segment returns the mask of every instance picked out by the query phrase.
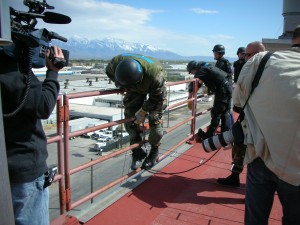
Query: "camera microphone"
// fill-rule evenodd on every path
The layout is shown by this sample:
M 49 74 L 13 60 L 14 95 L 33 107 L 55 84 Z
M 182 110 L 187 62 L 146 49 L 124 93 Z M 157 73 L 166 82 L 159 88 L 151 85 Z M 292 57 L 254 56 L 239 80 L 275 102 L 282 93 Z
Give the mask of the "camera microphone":
M 25 18 L 30 18 L 34 19 L 37 18 L 41 18 L 44 22 L 54 24 L 67 24 L 71 22 L 71 18 L 65 15 L 57 13 L 51 12 L 46 12 L 42 14 L 35 13 L 29 12 L 18 11 L 10 7 L 10 11 L 11 15 L 13 15 Z
M 54 32 L 48 31 L 48 38 L 51 39 L 57 39 L 64 42 L 67 42 L 67 38 L 63 37 L 58 34 Z
M 57 24 L 67 24 L 71 22 L 71 18 L 65 15 L 57 13 L 51 12 L 46 12 L 44 13 L 43 14 L 43 18 L 42 18 L 44 22 L 48 23 Z

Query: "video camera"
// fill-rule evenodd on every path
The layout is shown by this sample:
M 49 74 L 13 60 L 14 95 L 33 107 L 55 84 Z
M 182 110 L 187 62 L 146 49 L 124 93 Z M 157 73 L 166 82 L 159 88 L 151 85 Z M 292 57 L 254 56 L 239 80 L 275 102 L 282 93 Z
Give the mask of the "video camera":
M 20 62 L 25 58 L 22 54 L 24 48 L 31 48 L 31 53 L 26 56 L 32 58 L 32 68 L 43 68 L 46 64 L 46 57 L 47 49 L 50 49 L 50 58 L 56 67 L 60 69 L 68 65 L 69 53 L 67 50 L 62 50 L 64 55 L 64 59 L 55 57 L 51 49 L 50 44 L 52 39 L 57 39 L 67 43 L 67 39 L 55 33 L 44 28 L 42 29 L 36 29 L 37 19 L 42 19 L 45 23 L 60 24 L 67 24 L 71 22 L 71 18 L 64 15 L 52 12 L 43 12 L 47 9 L 54 9 L 54 7 L 47 4 L 46 0 L 41 1 L 33 0 L 24 0 L 23 4 L 29 8 L 28 12 L 18 11 L 11 7 L 10 8 L 10 20 L 11 36 L 13 43 L 12 45 L 1 47 L 6 55 L 16 62 Z

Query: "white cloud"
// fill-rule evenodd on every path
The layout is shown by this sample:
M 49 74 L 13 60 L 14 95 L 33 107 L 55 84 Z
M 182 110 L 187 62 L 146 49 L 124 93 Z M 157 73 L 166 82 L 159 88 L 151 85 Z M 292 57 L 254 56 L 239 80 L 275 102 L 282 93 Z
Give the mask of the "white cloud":
M 223 43 L 221 39 L 227 40 L 231 38 L 227 36 L 203 36 L 195 34 L 182 33 L 179 29 L 175 30 L 171 30 L 166 27 L 160 28 L 152 25 L 151 20 L 154 15 L 160 13 L 164 13 L 164 11 L 159 9 L 153 10 L 134 7 L 122 4 L 117 4 L 105 1 L 89 0 L 52 0 L 47 2 L 56 8 L 50 11 L 67 15 L 71 17 L 72 23 L 64 25 L 50 24 L 45 24 L 39 20 L 37 28 L 46 28 L 50 31 L 53 31 L 64 37 L 69 38 L 76 35 L 86 38 L 91 39 L 116 38 L 131 42 L 135 42 L 152 45 L 159 48 L 169 50 L 184 55 L 197 55 L 199 54 L 210 55 L 212 43 L 221 41 Z M 27 10 L 22 4 L 20 0 L 10 0 L 17 10 L 22 6 L 23 10 Z M 218 13 L 215 11 L 201 10 L 202 12 Z M 199 13 L 201 9 L 193 9 Z
M 157 10 L 151 10 L 140 8 L 136 8 L 129 6 L 101 1 L 89 0 L 65 0 L 63 1 L 53 0 L 53 5 L 57 5 L 55 13 L 56 12 L 62 13 L 71 17 L 72 21 L 69 25 L 59 25 L 51 26 L 51 28 L 63 33 L 68 36 L 79 35 L 91 39 L 101 39 L 107 37 L 115 37 L 124 39 L 128 41 L 136 39 L 141 41 L 143 37 L 148 36 L 154 32 L 159 32 L 159 30 L 149 25 L 149 21 L 151 20 L 151 16 L 156 13 L 160 13 L 163 11 Z M 48 27 L 50 25 L 44 25 Z
M 219 12 L 220 11 L 212 10 L 208 10 L 200 8 L 193 8 L 190 10 L 198 14 L 218 14 Z

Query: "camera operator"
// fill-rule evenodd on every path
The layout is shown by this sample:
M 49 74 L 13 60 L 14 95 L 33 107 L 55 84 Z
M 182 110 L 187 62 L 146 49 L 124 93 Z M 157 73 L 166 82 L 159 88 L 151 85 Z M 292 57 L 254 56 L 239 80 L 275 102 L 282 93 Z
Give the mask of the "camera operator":
M 41 83 L 29 68 L 23 54 L 28 47 L 25 44 L 14 53 L 19 56 L 23 60 L 16 60 L 7 55 L 1 47 L 0 50 L 0 79 L 4 118 L 4 128 L 10 181 L 15 219 L 15 225 L 45 225 L 49 224 L 49 213 L 48 209 L 49 199 L 49 194 L 48 187 L 44 188 L 45 179 L 44 175 L 48 170 L 46 160 L 48 156 L 47 147 L 47 140 L 42 126 L 41 119 L 47 119 L 51 114 L 55 106 L 59 91 L 60 86 L 57 80 L 59 69 L 53 65 L 53 60 L 49 59 L 50 49 L 47 50 L 46 59 L 46 65 L 48 69 L 46 73 L 46 79 Z M 54 58 L 64 58 L 62 50 L 54 45 Z M 22 100 L 25 94 L 27 95 L 26 102 L 22 105 Z M 27 91 L 28 80 L 30 80 L 30 84 Z M 23 106 L 18 110 L 15 110 L 21 105 Z
M 231 82 L 227 73 L 217 67 L 205 62 L 201 62 L 197 63 L 196 61 L 190 61 L 187 66 L 187 70 L 190 74 L 194 74 L 194 77 L 200 79 L 199 85 L 201 86 L 203 83 L 211 90 L 215 93 L 214 101 L 213 106 L 211 110 L 211 121 L 208 129 L 205 133 L 200 127 L 196 136 L 196 141 L 200 142 L 203 140 L 213 136 L 221 119 L 221 130 L 222 132 L 226 131 L 230 129 L 230 125 L 231 119 L 230 110 L 232 94 L 232 86 Z M 189 94 L 188 98 L 192 98 L 193 87 L 193 83 L 190 83 L 188 88 Z
M 256 224 L 267 225 L 272 207 L 276 191 L 283 210 L 282 224 L 287 225 L 293 225 L 300 224 L 300 209 L 299 205 L 300 199 L 300 125 L 300 84 L 300 25 L 294 31 L 292 40 L 293 46 L 288 49 L 274 52 L 266 64 L 258 85 L 251 96 L 244 110 L 245 118 L 242 122 L 244 134 L 244 142 L 247 146 L 244 162 L 247 166 L 245 213 L 244 225 L 250 225 Z M 242 107 L 248 98 L 252 88 L 252 82 L 256 73 L 258 66 L 266 52 L 257 53 L 257 54 L 246 62 L 242 70 L 233 93 L 233 103 L 238 107 Z

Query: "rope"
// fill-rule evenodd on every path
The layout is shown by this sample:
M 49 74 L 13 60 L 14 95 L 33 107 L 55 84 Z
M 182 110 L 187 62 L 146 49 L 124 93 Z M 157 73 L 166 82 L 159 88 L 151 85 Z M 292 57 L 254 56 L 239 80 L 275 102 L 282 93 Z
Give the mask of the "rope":
M 160 174 L 171 175 L 175 175 L 185 173 L 191 171 L 204 165 L 208 162 L 218 153 L 220 149 L 218 150 L 204 162 L 202 163 L 199 164 L 201 165 L 198 165 L 189 169 L 182 171 L 170 173 L 166 172 L 163 172 L 158 170 L 154 170 L 148 169 L 150 170 L 144 169 L 147 171 L 153 174 L 158 174 L 156 173 Z M 179 157 L 174 157 L 177 158 Z

